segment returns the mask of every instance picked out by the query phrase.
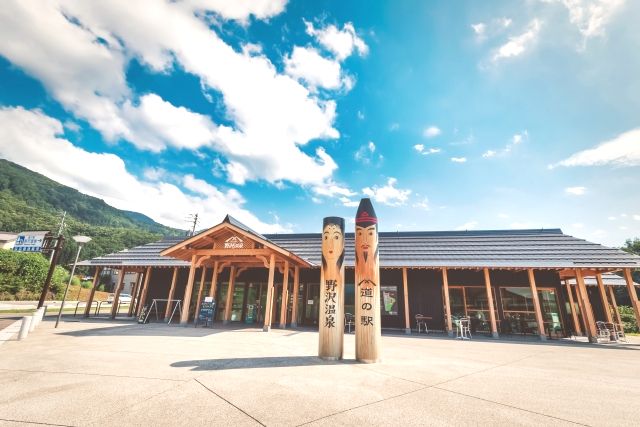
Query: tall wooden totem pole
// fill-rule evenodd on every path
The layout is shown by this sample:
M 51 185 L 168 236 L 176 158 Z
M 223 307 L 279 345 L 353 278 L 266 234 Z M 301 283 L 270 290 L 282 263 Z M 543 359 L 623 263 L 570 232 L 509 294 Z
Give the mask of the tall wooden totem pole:
M 338 360 L 343 358 L 344 318 L 344 231 L 345 222 L 343 218 L 337 217 L 327 217 L 323 219 L 321 285 L 319 327 L 319 357 L 326 360 Z
M 356 359 L 361 362 L 368 363 L 374 363 L 380 361 L 381 324 L 380 303 L 380 278 L 378 240 L 378 221 L 371 202 L 369 198 L 362 198 L 356 214 L 355 225 L 355 309 L 356 317 L 355 321 Z

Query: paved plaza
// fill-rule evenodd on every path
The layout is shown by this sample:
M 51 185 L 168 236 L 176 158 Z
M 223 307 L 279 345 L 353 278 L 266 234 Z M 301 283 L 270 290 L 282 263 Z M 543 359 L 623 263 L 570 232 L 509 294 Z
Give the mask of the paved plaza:
M 323 362 L 316 358 L 318 334 L 312 331 L 276 330 L 266 334 L 257 329 L 212 329 L 93 320 L 65 322 L 55 331 L 51 320 L 46 320 L 24 341 L 9 340 L 0 349 L 0 425 L 46 424 L 51 425 L 331 425 L 638 425 L 640 394 L 640 341 L 632 338 L 628 344 L 602 345 L 483 340 L 459 341 L 442 337 L 387 335 L 383 336 L 383 363 L 367 365 L 354 362 L 354 335 L 345 335 L 345 361 Z

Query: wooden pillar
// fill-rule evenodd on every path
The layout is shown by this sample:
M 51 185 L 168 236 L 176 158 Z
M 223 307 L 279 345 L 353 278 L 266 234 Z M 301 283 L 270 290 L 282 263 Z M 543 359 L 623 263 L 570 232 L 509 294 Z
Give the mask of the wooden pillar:
M 136 279 L 134 287 L 132 290 L 131 295 L 131 301 L 129 307 L 128 313 L 128 317 L 131 317 L 133 314 L 136 301 L 136 295 L 140 285 L 141 287 L 142 275 L 142 274 L 139 270 L 136 274 Z
M 84 313 L 84 317 L 89 317 L 90 312 L 91 310 L 91 306 L 95 295 L 96 289 L 99 285 L 99 282 L 100 274 L 102 271 L 102 267 L 97 267 L 94 276 L 93 281 L 93 285 L 92 289 L 90 293 L 89 300 L 87 301 Z
M 597 343 L 597 332 L 593 312 L 584 281 L 581 269 L 576 269 L 576 280 L 577 284 L 576 288 L 578 291 L 578 297 L 582 302 L 583 318 L 585 322 L 585 327 L 588 338 L 590 342 Z
M 411 334 L 411 326 L 410 321 L 409 304 L 408 291 L 407 268 L 405 267 L 402 268 L 403 286 L 404 301 L 405 323 L 405 334 Z
M 203 292 L 205 283 L 206 269 L 207 271 L 206 266 L 202 265 L 202 271 L 200 283 L 197 300 L 196 302 L 195 313 L 196 318 L 198 315 L 202 299 Z
M 574 329 L 576 335 L 582 335 L 582 329 L 579 322 L 576 311 L 573 296 L 572 288 L 569 283 L 568 279 L 565 279 L 565 285 L 567 290 L 570 306 L 573 321 Z
M 266 306 L 264 312 L 264 321 L 263 332 L 269 332 L 271 328 L 271 316 L 273 304 L 273 291 L 275 268 L 275 254 L 270 255 L 269 267 L 268 282 L 267 291 Z
M 172 302 L 175 293 L 175 289 L 177 281 L 178 273 L 178 267 L 174 267 L 173 272 L 171 284 L 167 299 L 168 299 L 165 310 L 164 318 L 166 318 L 170 316 L 173 307 Z
M 279 327 L 284 329 L 286 326 L 287 317 L 288 299 L 288 291 L 289 269 L 289 261 L 285 261 L 284 266 L 284 270 L 282 288 L 282 298 L 281 303 L 280 318 Z
M 528 271 L 528 277 L 532 295 L 536 317 L 536 321 L 538 325 L 538 331 L 540 339 L 544 341 L 547 339 L 544 328 L 544 320 L 542 315 L 539 297 L 537 293 L 537 288 L 535 280 L 534 269 L 530 268 L 526 271 Z
M 620 314 L 615 297 L 615 294 L 612 286 L 609 287 L 609 291 L 611 302 L 613 307 L 616 320 L 617 323 L 620 328 L 623 326 Z
M 209 296 L 213 298 L 215 298 L 217 286 L 217 280 L 219 271 L 218 270 L 219 263 L 220 262 L 216 261 L 214 263 L 212 279 L 210 291 Z M 217 300 L 216 303 L 217 305 Z
M 297 326 L 298 305 L 299 283 L 299 266 L 295 266 L 294 269 L 293 295 L 292 309 L 291 322 L 291 327 L 296 328 Z
M 448 280 L 448 273 L 447 268 L 442 268 L 443 289 L 445 302 L 446 318 L 446 324 L 447 332 L 450 337 L 453 337 L 453 326 L 451 309 L 450 302 L 450 298 Z
M 611 308 L 608 302 L 602 278 L 602 276 L 599 272 L 596 276 L 597 283 L 602 303 L 603 310 L 605 315 L 605 321 L 609 323 L 613 323 L 611 312 Z
M 497 324 L 495 314 L 492 293 L 492 289 L 491 285 L 489 269 L 485 267 L 483 270 L 484 272 L 484 276 L 490 314 L 491 332 L 493 338 L 498 338 L 499 336 L 497 328 Z
M 119 297 L 123 286 L 125 273 L 126 273 L 126 269 L 124 267 L 120 269 L 120 272 L 114 295 L 113 303 L 111 313 L 111 319 L 115 319 L 119 307 Z
M 193 286 L 196 270 L 195 264 L 197 259 L 196 255 L 192 255 L 188 279 L 185 289 L 184 297 L 182 303 L 182 310 L 180 318 L 180 325 L 186 325 L 188 322 L 190 307 L 191 298 L 193 289 Z
M 635 315 L 636 322 L 640 328 L 640 304 L 636 290 L 634 284 L 630 268 L 624 268 L 624 275 L 626 282 L 627 288 Z
M 236 269 L 235 265 L 230 267 L 230 272 L 227 292 L 226 301 L 225 312 L 223 322 L 223 324 L 228 324 L 231 318 L 232 309 L 233 301 L 233 296 L 235 285 L 235 275 Z
M 138 305 L 136 309 L 136 316 L 139 316 L 146 302 L 146 298 L 148 291 L 152 268 L 148 266 L 144 275 L 144 284 L 141 291 L 140 300 Z

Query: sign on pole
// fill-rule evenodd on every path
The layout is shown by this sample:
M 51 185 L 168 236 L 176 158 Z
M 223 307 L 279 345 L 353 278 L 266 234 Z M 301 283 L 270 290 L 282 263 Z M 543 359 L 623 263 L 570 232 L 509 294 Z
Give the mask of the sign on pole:
M 20 233 L 17 237 L 13 249 L 14 251 L 29 252 L 41 252 L 46 239 L 51 234 L 47 231 L 28 231 Z

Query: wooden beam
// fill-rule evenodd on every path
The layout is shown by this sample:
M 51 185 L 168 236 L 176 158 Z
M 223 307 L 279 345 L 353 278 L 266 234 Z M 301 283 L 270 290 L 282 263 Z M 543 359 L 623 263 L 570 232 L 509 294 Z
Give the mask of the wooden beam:
M 206 270 L 207 270 L 206 266 L 202 266 L 202 271 L 200 283 L 196 305 L 195 312 L 195 316 L 198 316 L 205 284 Z
M 113 320 L 116 317 L 119 306 L 119 298 L 123 285 L 124 281 L 124 277 L 126 273 L 126 268 L 120 268 L 120 273 L 117 285 L 114 294 L 114 299 L 112 304 L 111 317 Z
M 227 292 L 225 310 L 223 324 L 228 324 L 231 318 L 232 309 L 233 301 L 233 296 L 235 285 L 236 268 L 233 264 L 230 269 L 230 272 Z
M 605 316 L 605 321 L 609 323 L 613 323 L 610 304 L 608 303 L 606 294 L 602 278 L 602 276 L 599 272 L 596 276 L 597 283 L 601 299 L 603 309 Z
M 299 283 L 299 266 L 295 266 L 294 269 L 293 295 L 292 308 L 291 323 L 291 327 L 296 328 L 297 326 L 298 305 Z
M 168 318 L 171 313 L 171 309 L 172 305 L 171 301 L 174 297 L 177 280 L 178 272 L 178 267 L 174 267 L 173 272 L 171 284 L 167 299 L 168 299 L 167 304 L 165 310 L 164 318 Z
M 188 322 L 192 292 L 196 269 L 195 265 L 197 260 L 197 255 L 192 255 L 190 268 L 188 280 L 186 285 L 185 290 L 183 301 L 182 310 L 180 320 L 180 325 L 186 325 Z
M 142 279 L 142 273 L 138 270 L 136 273 L 136 279 L 134 287 L 132 290 L 131 295 L 131 301 L 129 307 L 128 313 L 128 317 L 131 317 L 133 314 L 135 299 L 135 294 L 136 296 L 138 290 L 141 285 Z
M 448 273 L 447 268 L 442 268 L 443 288 L 445 302 L 446 318 L 446 322 L 447 332 L 449 336 L 453 337 L 453 331 L 452 316 L 450 302 L 450 297 L 448 281 Z
M 405 323 L 405 334 L 411 334 L 410 316 L 409 309 L 408 287 L 407 272 L 407 267 L 402 267 L 403 287 L 404 301 Z
M 492 289 L 491 285 L 489 269 L 485 267 L 483 270 L 484 271 L 484 275 L 486 291 L 487 295 L 490 314 L 491 332 L 493 338 L 497 338 L 499 337 L 497 328 L 497 324 L 495 314 L 492 293 Z
M 215 299 L 216 292 L 217 288 L 217 281 L 219 270 L 219 263 L 220 262 L 216 261 L 214 262 L 212 280 L 209 296 Z
M 582 329 L 579 322 L 576 311 L 575 303 L 573 297 L 573 293 L 572 288 L 568 280 L 565 280 L 565 285 L 567 290 L 570 306 L 573 321 L 574 329 L 576 335 L 582 335 Z
M 576 279 L 579 298 L 582 302 L 583 313 L 583 317 L 585 321 L 585 327 L 589 341 L 596 343 L 597 341 L 597 334 L 594 315 L 585 284 L 581 269 L 576 269 Z
M 102 271 L 102 267 L 97 267 L 94 276 L 93 281 L 93 285 L 92 289 L 90 293 L 89 300 L 87 301 L 84 313 L 84 317 L 89 317 L 93 300 L 95 295 L 96 289 L 99 285 L 99 281 L 100 275 Z
M 280 320 L 279 324 L 280 328 L 286 328 L 288 302 L 289 263 L 290 261 L 285 261 L 284 266 L 284 273 L 282 287 L 282 296 L 281 305 Z
M 544 320 L 542 315 L 540 303 L 538 295 L 537 290 L 534 271 L 531 267 L 527 270 L 528 274 L 528 278 L 532 294 L 536 318 L 536 320 L 538 327 L 538 333 L 541 340 L 546 340 L 547 338 L 544 328 Z
M 638 326 L 640 327 L 640 304 L 636 290 L 634 284 L 630 268 L 624 268 L 624 275 L 626 282 L 627 288 L 630 298 Z
M 614 294 L 613 286 L 609 286 L 608 288 L 611 301 L 613 307 L 616 320 L 618 327 L 622 328 L 623 326 L 620 314 L 615 297 L 615 292 Z
M 144 284 L 141 291 L 141 295 L 138 304 L 136 308 L 136 316 L 139 316 L 145 303 L 152 271 L 152 267 L 148 267 L 144 275 Z
M 191 252 L 196 255 L 219 256 L 229 257 L 242 256 L 249 256 L 253 257 L 262 256 L 267 256 L 272 255 L 273 251 L 269 249 L 195 249 Z
M 273 292 L 274 286 L 275 264 L 275 254 L 270 255 L 269 265 L 268 282 L 267 291 L 266 306 L 264 312 L 264 321 L 263 332 L 269 332 L 271 328 L 271 317 L 273 305 Z

